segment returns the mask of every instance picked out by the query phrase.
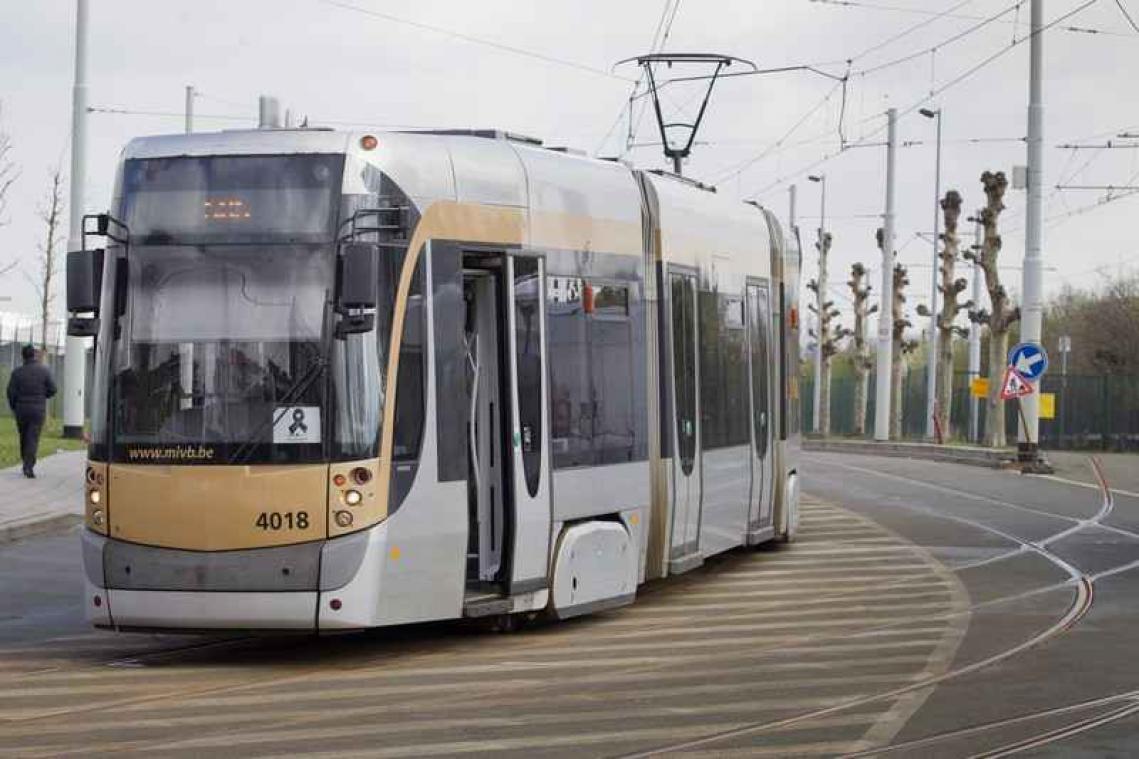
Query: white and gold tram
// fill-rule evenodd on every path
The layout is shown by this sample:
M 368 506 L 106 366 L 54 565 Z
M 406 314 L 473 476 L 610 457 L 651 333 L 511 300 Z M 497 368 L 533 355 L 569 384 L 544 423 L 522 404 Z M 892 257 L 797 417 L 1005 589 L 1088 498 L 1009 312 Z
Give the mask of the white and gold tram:
M 124 150 L 111 213 L 88 219 L 106 244 L 68 254 L 70 332 L 96 337 L 83 540 L 87 615 L 96 626 L 119 628 L 341 630 L 470 616 L 547 612 L 561 618 L 630 603 L 644 580 L 685 572 L 720 551 L 794 536 L 798 510 L 798 245 L 763 208 L 729 200 L 694 182 L 545 148 L 537 141 L 491 132 L 353 134 L 305 128 L 137 138 Z

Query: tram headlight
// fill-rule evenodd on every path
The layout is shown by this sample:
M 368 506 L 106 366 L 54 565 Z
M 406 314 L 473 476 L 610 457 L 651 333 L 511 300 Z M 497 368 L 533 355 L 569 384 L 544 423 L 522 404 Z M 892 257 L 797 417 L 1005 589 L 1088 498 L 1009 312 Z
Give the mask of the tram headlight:
M 88 495 L 88 499 L 92 505 L 97 505 L 101 503 L 101 491 L 97 489 L 91 489 Z
M 101 509 L 97 509 L 92 512 L 91 516 L 91 520 L 93 524 L 97 527 L 101 527 L 104 522 L 104 514 Z
M 362 494 L 358 491 L 353 489 L 345 492 L 343 496 L 344 502 L 349 506 L 355 506 L 360 504 L 362 500 Z
M 349 511 L 340 510 L 334 513 L 334 519 L 337 525 L 342 528 L 347 528 L 351 526 L 353 522 L 353 516 Z

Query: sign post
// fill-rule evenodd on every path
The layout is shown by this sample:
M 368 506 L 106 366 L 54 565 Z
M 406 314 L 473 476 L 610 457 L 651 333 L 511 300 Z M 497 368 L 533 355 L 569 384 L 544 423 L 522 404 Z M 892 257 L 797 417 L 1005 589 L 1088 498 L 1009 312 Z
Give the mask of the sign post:
M 1025 415 L 1021 399 L 1036 392 L 1034 385 L 1043 375 L 1048 367 L 1047 353 L 1040 344 L 1029 342 L 1023 342 L 1013 347 L 1008 354 L 1008 363 L 1001 390 L 1001 398 L 1005 400 L 1017 399 L 1018 405 L 1018 413 L 1024 434 L 1024 445 L 1018 448 L 1018 459 L 1022 465 L 1022 473 L 1052 473 L 1052 468 L 1039 456 L 1038 441 L 1032 439 L 1032 431 Z

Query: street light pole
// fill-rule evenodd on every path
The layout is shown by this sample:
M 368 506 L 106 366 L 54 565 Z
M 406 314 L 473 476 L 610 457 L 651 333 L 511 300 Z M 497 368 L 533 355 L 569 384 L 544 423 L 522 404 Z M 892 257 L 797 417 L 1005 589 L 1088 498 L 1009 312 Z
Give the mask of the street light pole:
M 968 372 L 970 381 L 980 377 L 981 355 L 981 332 L 979 324 L 974 323 L 970 326 L 968 344 Z M 969 394 L 970 402 L 970 430 L 969 437 L 970 441 L 975 443 L 979 442 L 979 409 L 980 399 L 973 396 L 971 388 Z M 982 274 L 981 268 L 974 259 L 972 266 L 972 300 L 975 309 L 980 309 L 982 284 L 981 280 Z M 983 243 L 983 227 L 980 220 L 980 209 L 975 216 L 975 239 L 974 252 L 978 253 Z
M 68 251 L 83 249 L 83 220 L 84 210 L 86 129 L 87 123 L 87 50 L 88 6 L 87 0 L 76 0 L 75 68 L 73 88 Z M 86 355 L 88 339 L 69 335 L 65 342 L 63 394 L 63 437 L 82 438 L 85 418 L 84 388 L 86 376 Z
M 936 118 L 936 158 L 935 169 L 934 226 L 931 278 L 929 341 L 928 339 L 926 414 L 925 438 L 932 439 L 936 436 L 934 418 L 938 353 L 937 305 L 938 297 L 938 249 L 940 233 L 940 184 L 942 133 L 942 112 L 939 108 L 935 110 L 920 109 L 920 113 L 928 118 Z
M 881 284 L 878 317 L 878 343 L 876 359 L 876 388 L 874 437 L 876 441 L 887 441 L 889 437 L 889 427 L 891 395 L 893 332 L 893 281 L 895 218 L 895 191 L 897 136 L 896 124 L 897 114 L 895 107 L 887 111 L 888 126 L 886 180 L 886 203 L 883 226 Z
M 820 219 L 818 230 L 818 276 L 816 282 L 818 288 L 816 302 L 816 329 L 812 428 L 814 433 L 818 434 L 822 432 L 820 422 L 822 415 L 821 411 L 822 385 L 824 378 L 822 367 L 823 357 L 823 337 L 822 332 L 824 305 L 826 300 L 827 280 L 827 263 L 823 252 L 824 248 L 826 209 L 826 174 L 808 176 L 810 181 L 819 183 L 821 188 Z

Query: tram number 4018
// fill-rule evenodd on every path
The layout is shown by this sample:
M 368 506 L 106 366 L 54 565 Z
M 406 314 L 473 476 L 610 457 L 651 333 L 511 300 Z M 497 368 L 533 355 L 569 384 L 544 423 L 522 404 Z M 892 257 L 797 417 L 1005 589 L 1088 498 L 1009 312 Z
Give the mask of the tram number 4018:
M 277 531 L 284 529 L 288 530 L 297 529 L 304 530 L 309 528 L 310 524 L 308 512 L 304 511 L 296 512 L 261 512 L 254 525 L 266 531 L 270 530 Z

